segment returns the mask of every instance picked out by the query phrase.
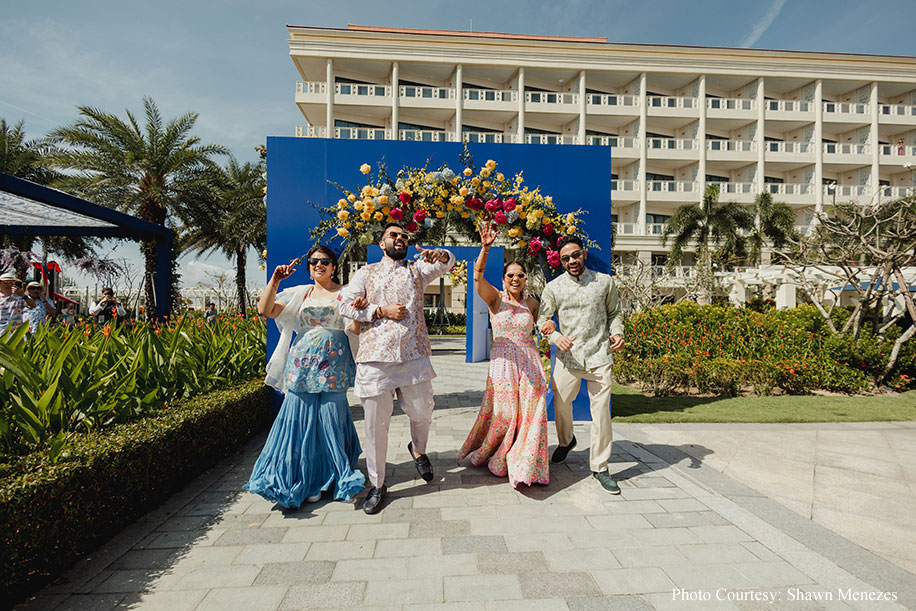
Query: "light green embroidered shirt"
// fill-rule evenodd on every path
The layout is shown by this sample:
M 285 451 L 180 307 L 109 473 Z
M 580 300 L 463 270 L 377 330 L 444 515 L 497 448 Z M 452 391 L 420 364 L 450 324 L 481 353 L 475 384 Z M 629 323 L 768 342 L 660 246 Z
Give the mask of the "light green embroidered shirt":
M 549 336 L 550 344 L 555 344 L 561 336 L 576 337 L 572 349 L 568 352 L 557 351 L 557 355 L 568 369 L 590 369 L 613 363 L 609 337 L 624 333 L 623 319 L 616 285 L 612 277 L 586 268 L 577 279 L 567 272 L 548 283 L 542 293 L 538 319 L 539 327 L 553 317 L 554 313 L 558 313 L 559 329 Z

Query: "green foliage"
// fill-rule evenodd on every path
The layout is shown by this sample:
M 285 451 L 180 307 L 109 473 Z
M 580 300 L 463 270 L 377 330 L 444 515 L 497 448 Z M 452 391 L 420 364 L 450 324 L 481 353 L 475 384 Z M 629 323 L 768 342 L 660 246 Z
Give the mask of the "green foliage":
M 34 589 L 163 500 L 270 423 L 274 413 L 270 405 L 271 390 L 255 379 L 223 390 L 176 403 L 150 417 L 100 430 L 73 434 L 67 441 L 67 454 L 54 463 L 44 449 L 0 464 L 0 542 L 5 553 L 0 569 L 0 586 L 9 604 Z
M 675 305 L 667 305 L 633 314 L 626 319 L 627 345 L 615 361 L 615 373 L 622 382 L 638 384 L 658 395 L 685 394 L 692 390 L 722 396 L 734 396 L 743 389 L 752 389 L 757 395 L 769 395 L 777 388 L 788 394 L 803 394 L 818 390 L 852 393 L 862 392 L 877 382 L 888 360 L 894 339 L 900 332 L 894 328 L 883 342 L 864 332 L 858 341 L 831 332 L 814 306 L 801 306 L 794 309 L 757 311 L 747 308 L 698 305 L 690 301 Z M 916 346 L 905 344 L 892 375 L 896 390 L 909 389 L 916 374 Z
M 28 452 L 61 434 L 86 432 L 166 409 L 171 402 L 258 375 L 263 369 L 266 337 L 263 319 L 246 320 L 222 317 L 211 325 L 198 318 L 180 317 L 174 323 L 129 326 L 125 325 L 42 327 L 34 334 L 27 333 L 28 325 L 21 326 L 0 341 L 0 455 Z M 66 449 L 66 444 L 58 443 L 47 447 L 53 460 Z

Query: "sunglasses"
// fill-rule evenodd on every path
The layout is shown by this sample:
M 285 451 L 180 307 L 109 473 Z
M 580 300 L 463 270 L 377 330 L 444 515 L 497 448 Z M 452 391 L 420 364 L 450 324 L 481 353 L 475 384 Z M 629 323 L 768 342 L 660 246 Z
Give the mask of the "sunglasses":
M 519 273 L 510 273 L 506 274 L 506 277 L 510 279 L 518 278 L 519 279 L 524 279 L 526 278 L 526 274 L 521 272 Z
M 582 256 L 583 252 L 582 250 L 578 250 L 574 252 L 560 257 L 561 262 L 565 263 L 572 259 L 577 260 Z
M 307 261 L 309 265 L 315 266 L 319 264 L 326 266 L 330 265 L 333 261 L 329 258 L 309 258 Z
M 400 232 L 392 232 L 388 234 L 388 237 L 394 240 L 401 239 L 407 241 L 409 240 L 409 234 Z

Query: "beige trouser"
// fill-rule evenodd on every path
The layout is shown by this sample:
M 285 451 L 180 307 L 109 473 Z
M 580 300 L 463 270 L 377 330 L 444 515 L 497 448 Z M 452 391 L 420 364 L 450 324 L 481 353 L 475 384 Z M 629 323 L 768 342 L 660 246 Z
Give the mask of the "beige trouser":
M 609 408 L 612 388 L 612 364 L 584 370 L 567 369 L 560 359 L 555 359 L 555 370 L 552 381 L 554 394 L 555 418 L 559 444 L 565 446 L 571 443 L 573 436 L 573 416 L 572 403 L 578 394 L 582 379 L 587 380 L 587 385 L 592 419 L 590 436 L 591 442 L 589 461 L 591 470 L 595 472 L 606 471 L 612 452 L 612 422 Z
M 433 390 L 431 380 L 403 387 L 375 396 L 361 398 L 364 411 L 366 437 L 365 442 L 366 461 L 368 474 L 372 486 L 379 488 L 384 484 L 390 420 L 393 412 L 393 400 L 396 392 L 401 408 L 410 420 L 411 439 L 413 450 L 419 454 L 425 454 L 434 405 Z

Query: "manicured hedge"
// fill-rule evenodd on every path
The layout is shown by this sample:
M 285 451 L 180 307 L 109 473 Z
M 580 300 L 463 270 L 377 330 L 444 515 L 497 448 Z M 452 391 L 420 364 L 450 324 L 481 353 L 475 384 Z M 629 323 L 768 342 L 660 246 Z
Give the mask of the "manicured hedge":
M 0 544 L 3 550 L 0 585 L 8 603 L 27 594 L 134 521 L 269 424 L 273 417 L 270 389 L 257 379 L 176 403 L 153 416 L 72 438 L 56 465 L 48 459 L 46 450 L 18 458 L 14 462 L 0 465 Z

